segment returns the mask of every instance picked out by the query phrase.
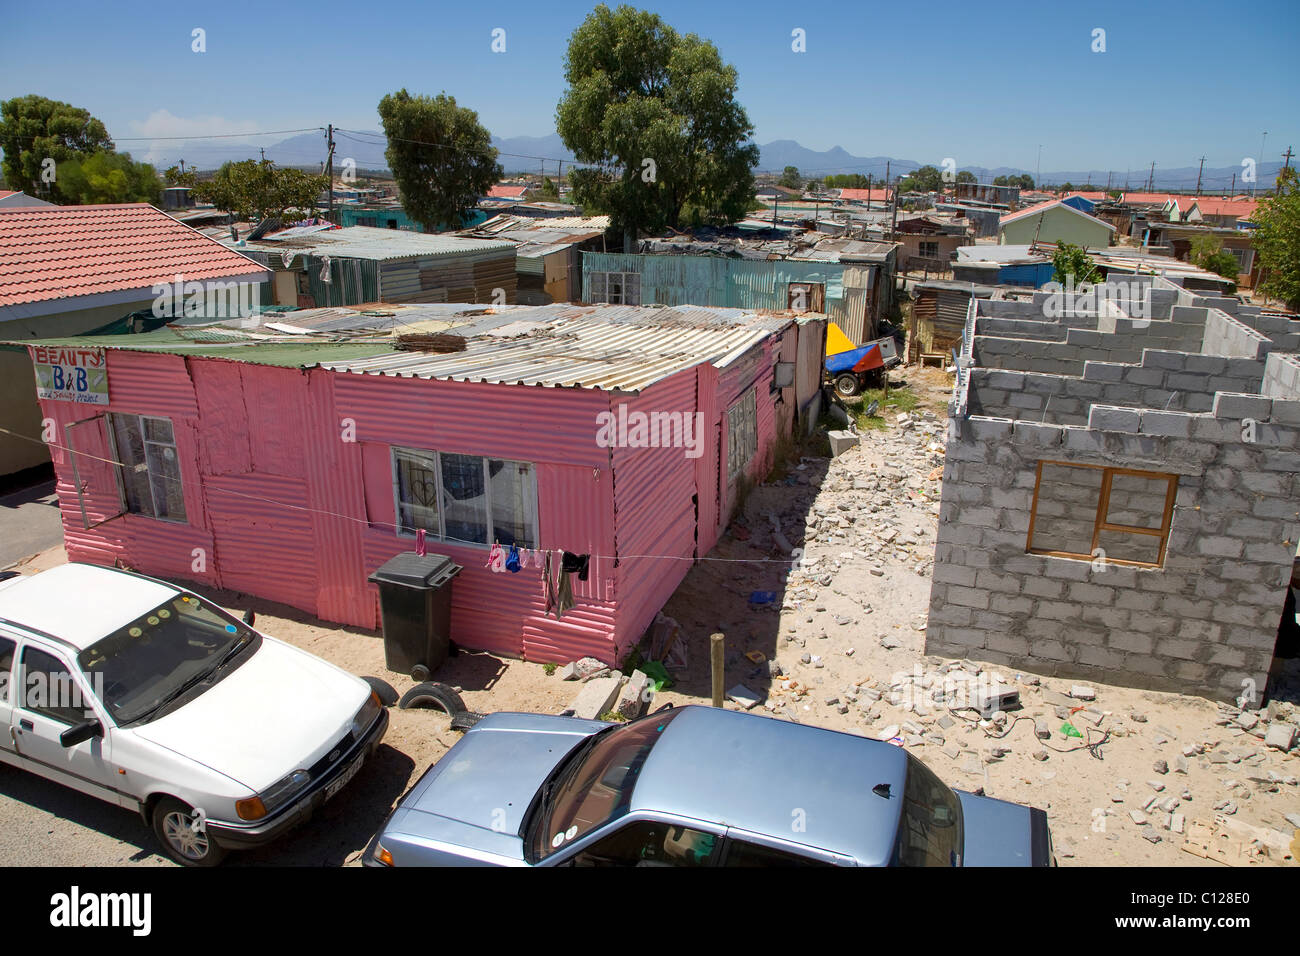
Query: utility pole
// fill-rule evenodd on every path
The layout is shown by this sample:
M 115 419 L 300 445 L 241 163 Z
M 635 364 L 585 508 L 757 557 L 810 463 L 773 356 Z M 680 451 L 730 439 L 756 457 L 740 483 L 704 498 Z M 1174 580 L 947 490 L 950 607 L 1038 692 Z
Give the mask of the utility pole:
M 328 152 L 326 165 L 327 169 L 328 196 L 327 207 L 327 219 L 333 223 L 334 206 L 333 185 L 333 159 L 335 146 L 333 136 L 333 126 L 329 123 L 327 131 Z
M 1235 171 L 1232 175 L 1232 184 L 1230 190 L 1228 194 L 1228 198 L 1231 198 L 1235 193 L 1235 180 L 1236 176 Z
M 1292 148 L 1289 146 L 1287 151 L 1284 155 L 1285 162 L 1284 169 L 1289 169 L 1290 160 L 1293 156 Z
M 896 237 L 897 204 L 898 202 L 898 185 L 894 182 L 892 192 L 892 210 L 891 221 L 890 240 L 893 241 Z
M 1198 170 L 1198 178 L 1196 190 L 1196 194 L 1198 197 L 1201 195 L 1202 177 L 1203 168 L 1205 160 L 1204 155 L 1200 160 L 1200 166 Z
M 260 148 L 261 160 L 263 162 L 265 162 L 265 152 L 264 148 Z
M 1156 164 L 1153 160 L 1149 176 L 1147 192 L 1152 192 L 1154 183 L 1154 169 Z
M 872 176 L 869 172 L 868 177 L 867 198 L 866 207 L 869 212 L 871 208 L 871 192 Z
M 185 171 L 185 162 L 182 157 L 179 161 L 180 171 L 183 175 Z
M 1108 169 L 1108 174 L 1107 185 L 1106 189 L 1108 194 L 1111 188 L 1112 173 Z

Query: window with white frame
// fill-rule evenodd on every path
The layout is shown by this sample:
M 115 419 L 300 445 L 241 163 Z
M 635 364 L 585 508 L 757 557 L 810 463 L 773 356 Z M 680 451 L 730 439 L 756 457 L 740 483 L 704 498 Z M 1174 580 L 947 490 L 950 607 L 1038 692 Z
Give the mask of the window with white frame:
M 522 548 L 537 548 L 537 493 L 534 467 L 531 463 L 417 449 L 394 447 L 392 451 L 399 534 L 413 535 L 417 529 L 452 543 L 517 545 Z
M 923 240 L 919 242 L 919 255 L 923 258 L 939 258 L 939 245 L 937 241 L 929 241 Z
M 108 415 L 115 457 L 117 461 L 123 499 L 127 511 L 158 519 L 184 523 L 187 519 L 179 461 L 172 422 L 167 418 L 130 414 L 113 413 Z
M 746 467 L 756 454 L 757 440 L 756 391 L 750 390 L 743 398 L 728 410 L 728 439 L 727 443 L 728 465 L 728 481 L 734 480 Z
M 641 305 L 640 286 L 640 274 L 635 272 L 592 272 L 590 276 L 590 303 L 597 303 Z

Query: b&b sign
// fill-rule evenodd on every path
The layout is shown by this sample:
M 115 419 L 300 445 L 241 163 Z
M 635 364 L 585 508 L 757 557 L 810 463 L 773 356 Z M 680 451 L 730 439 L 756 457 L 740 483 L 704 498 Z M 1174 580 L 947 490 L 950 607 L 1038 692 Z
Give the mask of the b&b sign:
M 32 348 L 38 398 L 94 405 L 109 405 L 106 353 L 101 349 L 36 346 Z

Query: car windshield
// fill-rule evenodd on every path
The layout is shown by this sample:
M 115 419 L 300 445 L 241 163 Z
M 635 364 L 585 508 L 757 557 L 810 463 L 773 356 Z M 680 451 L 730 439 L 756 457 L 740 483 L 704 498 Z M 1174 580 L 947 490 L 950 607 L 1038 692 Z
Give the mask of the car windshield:
M 120 725 L 133 723 L 147 717 L 188 688 L 213 674 L 256 636 L 255 632 L 216 606 L 193 595 L 179 594 L 82 651 L 77 662 L 114 720 Z
M 908 772 L 904 789 L 903 804 L 893 862 L 897 866 L 959 866 L 963 845 L 963 822 L 959 800 L 955 793 L 921 762 L 909 754 L 907 761 Z
M 646 717 L 625 726 L 603 732 L 590 740 L 589 746 L 582 747 L 560 768 L 554 780 L 555 789 L 550 804 L 541 808 L 543 816 L 534 836 L 534 853 L 540 858 L 581 837 L 628 810 L 632 793 L 648 755 L 662 732 L 678 712 L 668 711 Z

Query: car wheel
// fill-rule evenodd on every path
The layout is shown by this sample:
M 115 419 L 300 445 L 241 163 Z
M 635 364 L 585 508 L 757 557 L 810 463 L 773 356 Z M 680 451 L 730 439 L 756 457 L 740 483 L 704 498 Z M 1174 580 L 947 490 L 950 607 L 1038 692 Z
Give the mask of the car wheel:
M 388 682 L 374 676 L 366 676 L 362 678 L 378 696 L 381 703 L 387 707 L 398 703 L 399 695 L 395 688 Z
M 842 374 L 835 379 L 835 390 L 840 396 L 847 397 L 852 397 L 859 394 L 860 388 L 859 381 L 855 375 L 847 374 Z
M 464 731 L 469 729 L 475 725 L 486 715 L 466 710 L 463 710 L 452 716 L 450 723 L 451 729 Z
M 170 857 L 181 865 L 197 867 L 215 866 L 224 858 L 226 851 L 216 843 L 206 831 L 196 831 L 193 826 L 195 816 L 193 808 L 175 798 L 164 798 L 155 805 L 152 812 L 152 823 L 155 834 Z
M 418 684 L 405 693 L 401 698 L 399 704 L 399 709 L 407 709 L 414 707 L 430 706 L 445 711 L 449 717 L 466 710 L 464 702 L 457 692 L 448 685 L 437 682 L 430 681 Z

